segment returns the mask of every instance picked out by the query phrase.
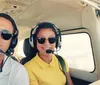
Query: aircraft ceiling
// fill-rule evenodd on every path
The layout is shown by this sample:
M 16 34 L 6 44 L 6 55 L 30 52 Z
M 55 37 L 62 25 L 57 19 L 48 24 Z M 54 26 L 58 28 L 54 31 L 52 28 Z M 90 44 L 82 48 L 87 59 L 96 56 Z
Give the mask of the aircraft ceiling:
M 65 19 L 64 17 L 66 16 L 68 12 L 72 12 L 72 11 L 69 10 L 72 9 L 76 9 L 76 11 L 81 12 L 82 8 L 85 8 L 83 7 L 87 5 L 83 2 L 81 1 L 92 1 L 96 3 L 99 3 L 100 1 L 100 0 L 0 0 L 0 12 L 2 12 L 6 13 L 10 15 L 14 18 L 17 23 L 18 27 L 19 26 L 21 33 L 24 37 L 27 33 L 27 31 L 29 31 L 28 29 L 24 30 L 24 31 L 23 33 L 23 29 L 30 27 L 31 27 L 37 23 L 37 22 L 42 21 L 48 21 L 46 20 L 52 21 L 58 24 L 59 24 L 62 22 L 58 22 L 61 20 L 64 21 L 61 19 Z M 62 23 L 63 24 L 61 25 L 66 25 L 66 23 Z M 67 13 L 66 10 L 68 11 Z

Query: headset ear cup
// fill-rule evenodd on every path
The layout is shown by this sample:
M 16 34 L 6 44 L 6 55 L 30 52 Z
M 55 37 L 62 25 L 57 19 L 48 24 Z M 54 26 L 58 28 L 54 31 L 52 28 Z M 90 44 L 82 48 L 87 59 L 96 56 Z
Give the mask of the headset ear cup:
M 57 35 L 56 47 L 57 50 L 58 47 L 58 37 Z
M 61 47 L 61 41 L 60 37 L 61 39 L 60 35 L 57 35 L 56 47 L 56 49 L 60 49 Z
M 31 34 L 29 41 L 29 42 L 32 48 L 33 46 L 34 48 L 34 43 L 33 36 Z
M 18 38 L 12 38 L 9 48 L 7 51 L 7 52 L 8 55 L 12 55 L 14 52 L 14 48 L 16 47 L 18 40 Z
M 14 49 L 16 47 L 18 40 L 18 38 L 13 38 L 15 39 L 12 39 L 10 46 L 11 49 Z

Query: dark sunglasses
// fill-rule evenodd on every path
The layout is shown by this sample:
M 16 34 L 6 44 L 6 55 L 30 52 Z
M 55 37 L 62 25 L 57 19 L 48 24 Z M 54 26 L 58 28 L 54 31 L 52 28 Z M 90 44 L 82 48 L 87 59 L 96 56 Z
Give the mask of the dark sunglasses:
M 55 37 L 51 37 L 46 40 L 48 40 L 50 44 L 54 44 L 56 42 L 56 38 Z M 47 38 L 37 38 L 38 43 L 40 44 L 44 44 L 46 39 Z
M 0 34 L 4 40 L 8 40 L 14 35 L 12 34 L 6 30 L 2 30 L 1 32 L 0 30 Z

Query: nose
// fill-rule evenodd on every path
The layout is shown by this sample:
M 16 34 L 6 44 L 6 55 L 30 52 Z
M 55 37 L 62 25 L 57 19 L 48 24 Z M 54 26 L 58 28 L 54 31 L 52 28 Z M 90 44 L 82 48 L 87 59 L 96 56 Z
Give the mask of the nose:
M 49 39 L 46 39 L 44 44 L 46 45 L 50 45 L 49 41 L 47 40 Z

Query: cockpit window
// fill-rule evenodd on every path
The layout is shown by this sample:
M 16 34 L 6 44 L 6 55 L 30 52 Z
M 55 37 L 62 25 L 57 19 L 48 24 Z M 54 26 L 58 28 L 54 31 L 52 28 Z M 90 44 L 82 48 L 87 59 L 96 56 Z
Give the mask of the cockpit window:
M 66 35 L 62 35 L 62 46 L 60 50 L 59 52 L 58 50 L 58 54 L 59 54 L 66 59 L 69 65 L 69 67 L 81 70 L 89 71 L 90 72 L 94 70 L 94 63 L 92 49 L 90 38 L 88 34 L 86 33 L 80 33 L 76 34 L 72 34 Z

